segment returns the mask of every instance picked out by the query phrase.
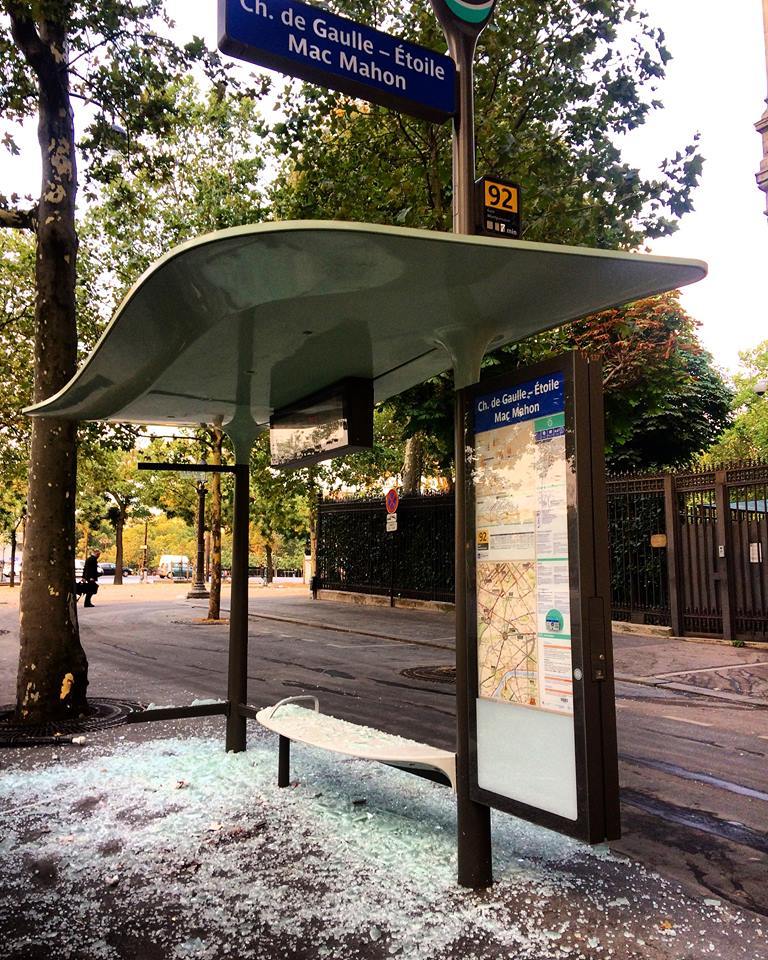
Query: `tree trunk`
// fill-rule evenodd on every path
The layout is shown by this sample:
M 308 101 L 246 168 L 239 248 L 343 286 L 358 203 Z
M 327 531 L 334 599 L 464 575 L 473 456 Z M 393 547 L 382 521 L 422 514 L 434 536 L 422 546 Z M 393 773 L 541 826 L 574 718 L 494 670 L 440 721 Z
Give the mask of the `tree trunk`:
M 221 578 L 221 517 L 222 509 L 221 486 L 221 473 L 215 472 L 211 474 L 210 497 L 210 514 L 211 572 L 209 590 L 209 598 L 208 619 L 216 620 L 220 618 Z M 218 427 L 212 427 L 211 464 L 216 465 L 221 465 L 222 457 L 222 430 Z
M 403 495 L 419 495 L 424 459 L 422 438 L 417 434 L 407 440 L 405 449 L 403 473 Z
M 265 575 L 265 582 L 268 584 L 272 583 L 273 579 L 273 570 L 272 566 L 273 562 L 273 553 L 271 543 L 267 541 L 265 544 L 266 566 Z
M 24 542 L 20 616 L 20 652 L 17 685 L 16 719 L 36 724 L 79 714 L 86 711 L 87 659 L 80 643 L 74 589 L 76 426 L 72 422 L 43 418 L 32 420 L 28 499 L 28 525 Z M 74 130 L 66 65 L 66 38 L 63 29 L 44 21 L 39 36 L 32 21 L 15 11 L 10 14 L 14 39 L 37 74 L 39 95 L 38 137 L 42 156 L 42 186 L 37 224 L 34 401 L 39 402 L 61 389 L 74 373 L 76 365 L 76 333 L 75 292 L 77 244 L 74 215 L 77 184 L 74 145 Z
M 122 585 L 123 581 L 123 537 L 126 515 L 126 511 L 122 506 L 118 505 L 119 513 L 116 525 L 116 549 L 115 572 L 113 582 L 115 584 Z

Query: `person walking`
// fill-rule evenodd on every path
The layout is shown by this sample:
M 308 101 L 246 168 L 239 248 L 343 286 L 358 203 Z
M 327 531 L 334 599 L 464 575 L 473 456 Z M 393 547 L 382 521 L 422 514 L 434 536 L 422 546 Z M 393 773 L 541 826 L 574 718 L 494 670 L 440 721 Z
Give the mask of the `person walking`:
M 100 555 L 100 550 L 94 549 L 85 561 L 83 569 L 84 594 L 85 598 L 84 607 L 93 607 L 92 598 L 98 590 L 98 559 Z

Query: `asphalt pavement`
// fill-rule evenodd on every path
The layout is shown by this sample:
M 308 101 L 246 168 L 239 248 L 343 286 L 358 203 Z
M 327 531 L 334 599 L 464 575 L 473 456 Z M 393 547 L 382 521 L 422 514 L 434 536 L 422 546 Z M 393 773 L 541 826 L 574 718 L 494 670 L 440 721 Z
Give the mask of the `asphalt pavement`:
M 706 896 L 715 896 L 768 916 L 765 880 L 768 857 L 768 650 L 641 636 L 614 636 L 623 836 L 613 847 Z M 274 588 L 250 591 L 248 699 L 258 707 L 304 691 L 318 695 L 326 712 L 450 749 L 454 747 L 454 687 L 445 671 L 453 661 L 453 619 L 450 613 L 311 600 L 302 590 Z M 95 696 L 120 696 L 158 705 L 183 704 L 197 698 L 225 698 L 227 625 L 199 623 L 207 612 L 205 602 L 185 599 L 186 585 L 127 585 L 102 589 L 93 610 L 80 612 L 81 635 L 90 661 L 90 692 Z M 0 704 L 13 700 L 18 630 L 13 598 L 0 592 L 0 700 Z

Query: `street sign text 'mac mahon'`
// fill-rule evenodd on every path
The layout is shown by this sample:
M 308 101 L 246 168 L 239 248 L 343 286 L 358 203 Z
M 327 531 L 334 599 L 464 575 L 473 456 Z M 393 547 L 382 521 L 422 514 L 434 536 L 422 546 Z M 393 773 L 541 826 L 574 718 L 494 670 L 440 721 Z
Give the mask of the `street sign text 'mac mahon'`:
M 318 8 L 293 0 L 219 0 L 219 49 L 232 56 L 428 120 L 442 122 L 455 114 L 455 65 L 451 58 Z

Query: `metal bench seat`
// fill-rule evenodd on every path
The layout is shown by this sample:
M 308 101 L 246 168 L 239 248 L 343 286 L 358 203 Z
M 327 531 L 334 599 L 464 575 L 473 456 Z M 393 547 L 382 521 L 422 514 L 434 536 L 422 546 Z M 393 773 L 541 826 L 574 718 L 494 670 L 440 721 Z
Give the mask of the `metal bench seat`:
M 328 715 L 320 713 L 318 699 L 312 696 L 289 697 L 257 712 L 256 718 L 264 727 L 279 735 L 279 755 L 278 786 L 287 786 L 289 782 L 290 740 L 348 756 L 375 761 L 450 785 L 455 794 L 456 788 L 456 757 L 454 753 Z M 302 700 L 314 701 L 314 710 L 297 705 Z

